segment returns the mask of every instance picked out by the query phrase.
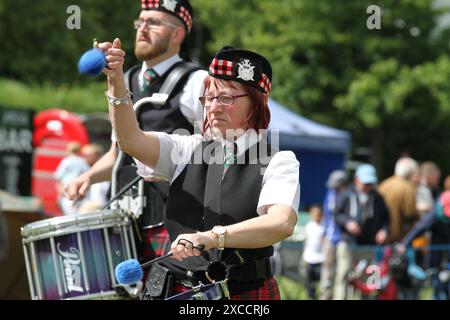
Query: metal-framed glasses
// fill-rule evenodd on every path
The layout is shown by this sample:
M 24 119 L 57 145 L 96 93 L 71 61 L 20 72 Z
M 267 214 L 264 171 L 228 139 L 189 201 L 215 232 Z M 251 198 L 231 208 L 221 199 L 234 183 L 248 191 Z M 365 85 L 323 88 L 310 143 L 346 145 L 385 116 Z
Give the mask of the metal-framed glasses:
M 148 29 L 155 28 L 159 28 L 163 26 L 164 25 L 173 28 L 177 28 L 177 26 L 169 22 L 158 19 L 152 18 L 150 18 L 146 20 L 140 19 L 134 21 L 134 27 L 136 30 L 140 28 L 141 28 L 141 26 L 145 24 L 145 25 Z
M 210 107 L 215 99 L 217 99 L 218 103 L 223 106 L 229 106 L 234 104 L 235 103 L 235 99 L 241 97 L 248 96 L 248 94 L 233 95 L 227 94 L 220 94 L 222 95 L 215 96 L 207 95 L 199 97 L 200 103 L 205 107 Z

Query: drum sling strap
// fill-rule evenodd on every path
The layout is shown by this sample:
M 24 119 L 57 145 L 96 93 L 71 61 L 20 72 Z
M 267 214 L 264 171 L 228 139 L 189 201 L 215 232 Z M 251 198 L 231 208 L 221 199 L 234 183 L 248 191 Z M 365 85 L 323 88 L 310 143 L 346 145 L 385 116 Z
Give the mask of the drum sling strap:
M 183 62 L 176 66 L 170 73 L 165 80 L 161 88 L 158 93 L 153 94 L 152 97 L 155 97 L 155 104 L 164 105 L 168 99 L 169 99 L 177 85 L 182 81 L 183 81 L 193 72 L 202 68 L 198 65 L 190 62 Z M 135 72 L 139 70 L 140 66 L 134 66 L 127 71 L 124 75 L 125 84 L 127 89 L 131 91 L 131 80 Z

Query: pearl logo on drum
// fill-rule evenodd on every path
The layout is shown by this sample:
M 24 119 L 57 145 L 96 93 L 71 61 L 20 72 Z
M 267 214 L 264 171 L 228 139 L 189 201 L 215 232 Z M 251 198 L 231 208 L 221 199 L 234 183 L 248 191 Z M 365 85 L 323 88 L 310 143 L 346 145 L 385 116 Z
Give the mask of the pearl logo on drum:
M 68 251 L 62 251 L 60 248 L 60 243 L 57 244 L 57 249 L 60 256 L 60 262 L 63 268 L 64 272 L 65 286 L 65 290 L 70 292 L 74 291 L 78 292 L 82 292 L 84 291 L 81 285 L 81 279 L 80 256 L 79 250 L 71 246 Z

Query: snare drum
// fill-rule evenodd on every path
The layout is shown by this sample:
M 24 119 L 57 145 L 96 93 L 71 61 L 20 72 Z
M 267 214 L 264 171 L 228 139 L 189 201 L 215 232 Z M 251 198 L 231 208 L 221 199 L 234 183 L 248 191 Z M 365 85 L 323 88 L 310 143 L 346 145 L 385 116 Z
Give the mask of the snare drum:
M 59 217 L 43 220 L 25 225 L 22 229 L 22 239 L 27 273 L 32 299 L 37 300 L 60 299 L 115 299 L 120 298 L 119 291 L 123 292 L 117 284 L 114 273 L 115 266 L 122 261 L 137 257 L 131 219 L 124 210 L 106 210 L 90 213 Z

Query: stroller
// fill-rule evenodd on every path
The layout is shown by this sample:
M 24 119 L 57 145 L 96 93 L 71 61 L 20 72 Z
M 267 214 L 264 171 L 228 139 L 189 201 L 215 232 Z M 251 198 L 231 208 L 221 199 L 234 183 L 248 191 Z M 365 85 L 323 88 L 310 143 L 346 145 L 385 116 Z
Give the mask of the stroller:
M 411 250 L 405 254 L 401 254 L 392 247 L 384 247 L 383 259 L 374 265 L 368 265 L 367 261 L 361 260 L 348 280 L 350 285 L 361 293 L 364 298 L 378 300 L 416 299 L 417 299 L 417 294 L 423 282 L 427 278 L 426 274 L 415 262 L 414 252 Z

